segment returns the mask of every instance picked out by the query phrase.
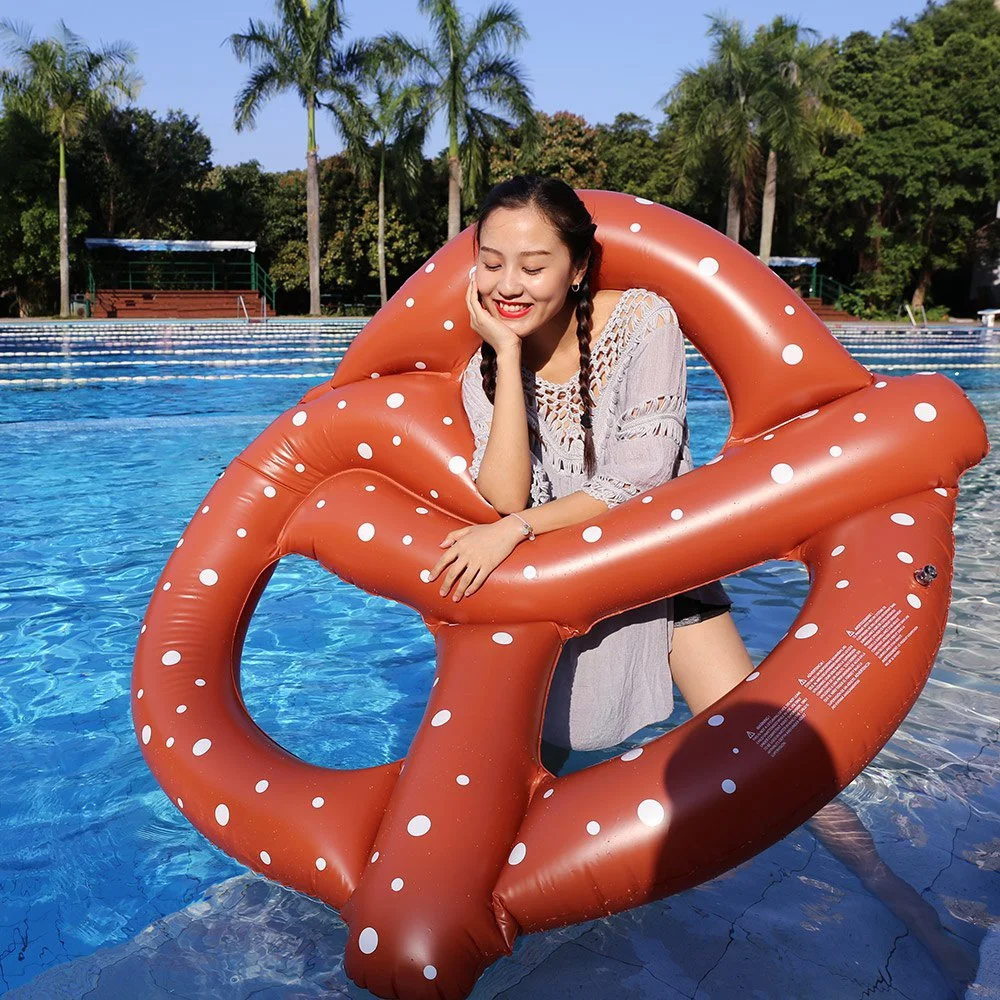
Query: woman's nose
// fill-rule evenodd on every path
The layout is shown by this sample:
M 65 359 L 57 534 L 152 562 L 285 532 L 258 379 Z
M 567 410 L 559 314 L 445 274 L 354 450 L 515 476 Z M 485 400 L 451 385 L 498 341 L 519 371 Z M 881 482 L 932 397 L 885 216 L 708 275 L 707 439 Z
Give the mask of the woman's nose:
M 518 278 L 518 273 L 516 270 L 512 271 L 504 270 L 501 275 L 496 287 L 497 292 L 501 297 L 513 300 L 521 293 L 521 284 Z

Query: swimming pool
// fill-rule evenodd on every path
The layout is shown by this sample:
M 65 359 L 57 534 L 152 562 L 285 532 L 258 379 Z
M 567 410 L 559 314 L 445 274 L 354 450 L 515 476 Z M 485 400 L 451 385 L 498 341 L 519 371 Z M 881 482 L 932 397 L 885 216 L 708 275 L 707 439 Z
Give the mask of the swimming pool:
M 209 323 L 61 324 L 0 328 L 0 443 L 5 461 L 0 602 L 0 730 L 8 760 L 0 778 L 0 989 L 21 996 L 166 996 L 168 988 L 195 997 L 366 995 L 347 985 L 340 966 L 343 927 L 332 912 L 248 873 L 196 833 L 155 784 L 137 747 L 129 714 L 129 681 L 136 636 L 155 580 L 193 510 L 224 466 L 279 412 L 332 373 L 359 324 L 291 322 L 254 326 Z M 695 890 L 617 917 L 523 940 L 478 986 L 475 997 L 609 997 L 850 996 L 947 997 L 942 967 L 974 969 L 977 947 L 1000 911 L 997 767 L 1000 537 L 1000 474 L 996 452 L 963 479 L 959 508 L 954 599 L 946 636 L 930 681 L 904 724 L 875 761 L 838 799 L 849 806 L 823 829 L 806 825 L 754 860 Z M 415 611 L 354 590 L 302 558 L 280 564 L 250 626 L 242 668 L 243 695 L 254 719 L 287 749 L 320 765 L 356 767 L 402 756 L 420 720 L 433 673 L 434 644 Z M 959 381 L 983 415 L 995 441 L 1000 427 L 1000 338 L 977 332 L 874 334 L 844 329 L 837 335 L 865 366 L 895 374 L 935 369 Z M 737 622 L 755 660 L 763 658 L 791 623 L 807 592 L 806 574 L 798 564 L 770 563 L 728 580 Z M 714 456 L 729 429 L 721 387 L 699 357 L 690 354 L 690 419 L 695 462 Z M 636 736 L 637 743 L 687 719 L 680 697 L 673 718 Z M 573 754 L 573 768 L 610 754 Z M 896 917 L 868 889 L 895 899 Z

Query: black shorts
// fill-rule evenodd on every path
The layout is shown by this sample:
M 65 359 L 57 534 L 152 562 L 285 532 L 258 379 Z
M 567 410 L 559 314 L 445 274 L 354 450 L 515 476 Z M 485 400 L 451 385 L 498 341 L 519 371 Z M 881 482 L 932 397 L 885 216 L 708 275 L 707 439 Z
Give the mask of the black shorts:
M 730 611 L 732 604 L 721 582 L 717 581 L 674 596 L 674 626 L 679 627 L 707 620 Z

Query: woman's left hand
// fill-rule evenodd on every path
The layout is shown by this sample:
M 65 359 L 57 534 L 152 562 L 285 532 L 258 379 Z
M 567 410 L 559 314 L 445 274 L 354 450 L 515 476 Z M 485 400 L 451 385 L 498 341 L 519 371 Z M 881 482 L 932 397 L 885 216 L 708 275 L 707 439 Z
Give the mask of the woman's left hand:
M 508 556 L 525 537 L 515 518 L 503 518 L 496 523 L 467 526 L 450 532 L 440 545 L 449 547 L 430 572 L 430 581 L 434 581 L 442 571 L 446 571 L 441 581 L 440 594 L 444 598 L 454 583 L 455 589 L 452 600 L 457 601 L 476 592 L 494 569 Z

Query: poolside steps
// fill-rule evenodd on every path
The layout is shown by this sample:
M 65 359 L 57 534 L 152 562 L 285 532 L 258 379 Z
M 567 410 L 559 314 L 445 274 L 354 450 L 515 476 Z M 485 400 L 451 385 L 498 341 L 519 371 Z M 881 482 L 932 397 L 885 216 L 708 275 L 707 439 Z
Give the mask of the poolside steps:
M 251 317 L 272 316 L 273 310 L 257 291 L 246 289 L 222 290 L 148 289 L 100 288 L 92 307 L 93 318 L 158 318 L 171 319 L 244 317 L 244 308 Z
M 807 297 L 803 300 L 817 316 L 827 324 L 834 323 L 855 322 L 856 318 L 849 314 L 835 308 L 831 305 L 824 304 L 820 298 Z

